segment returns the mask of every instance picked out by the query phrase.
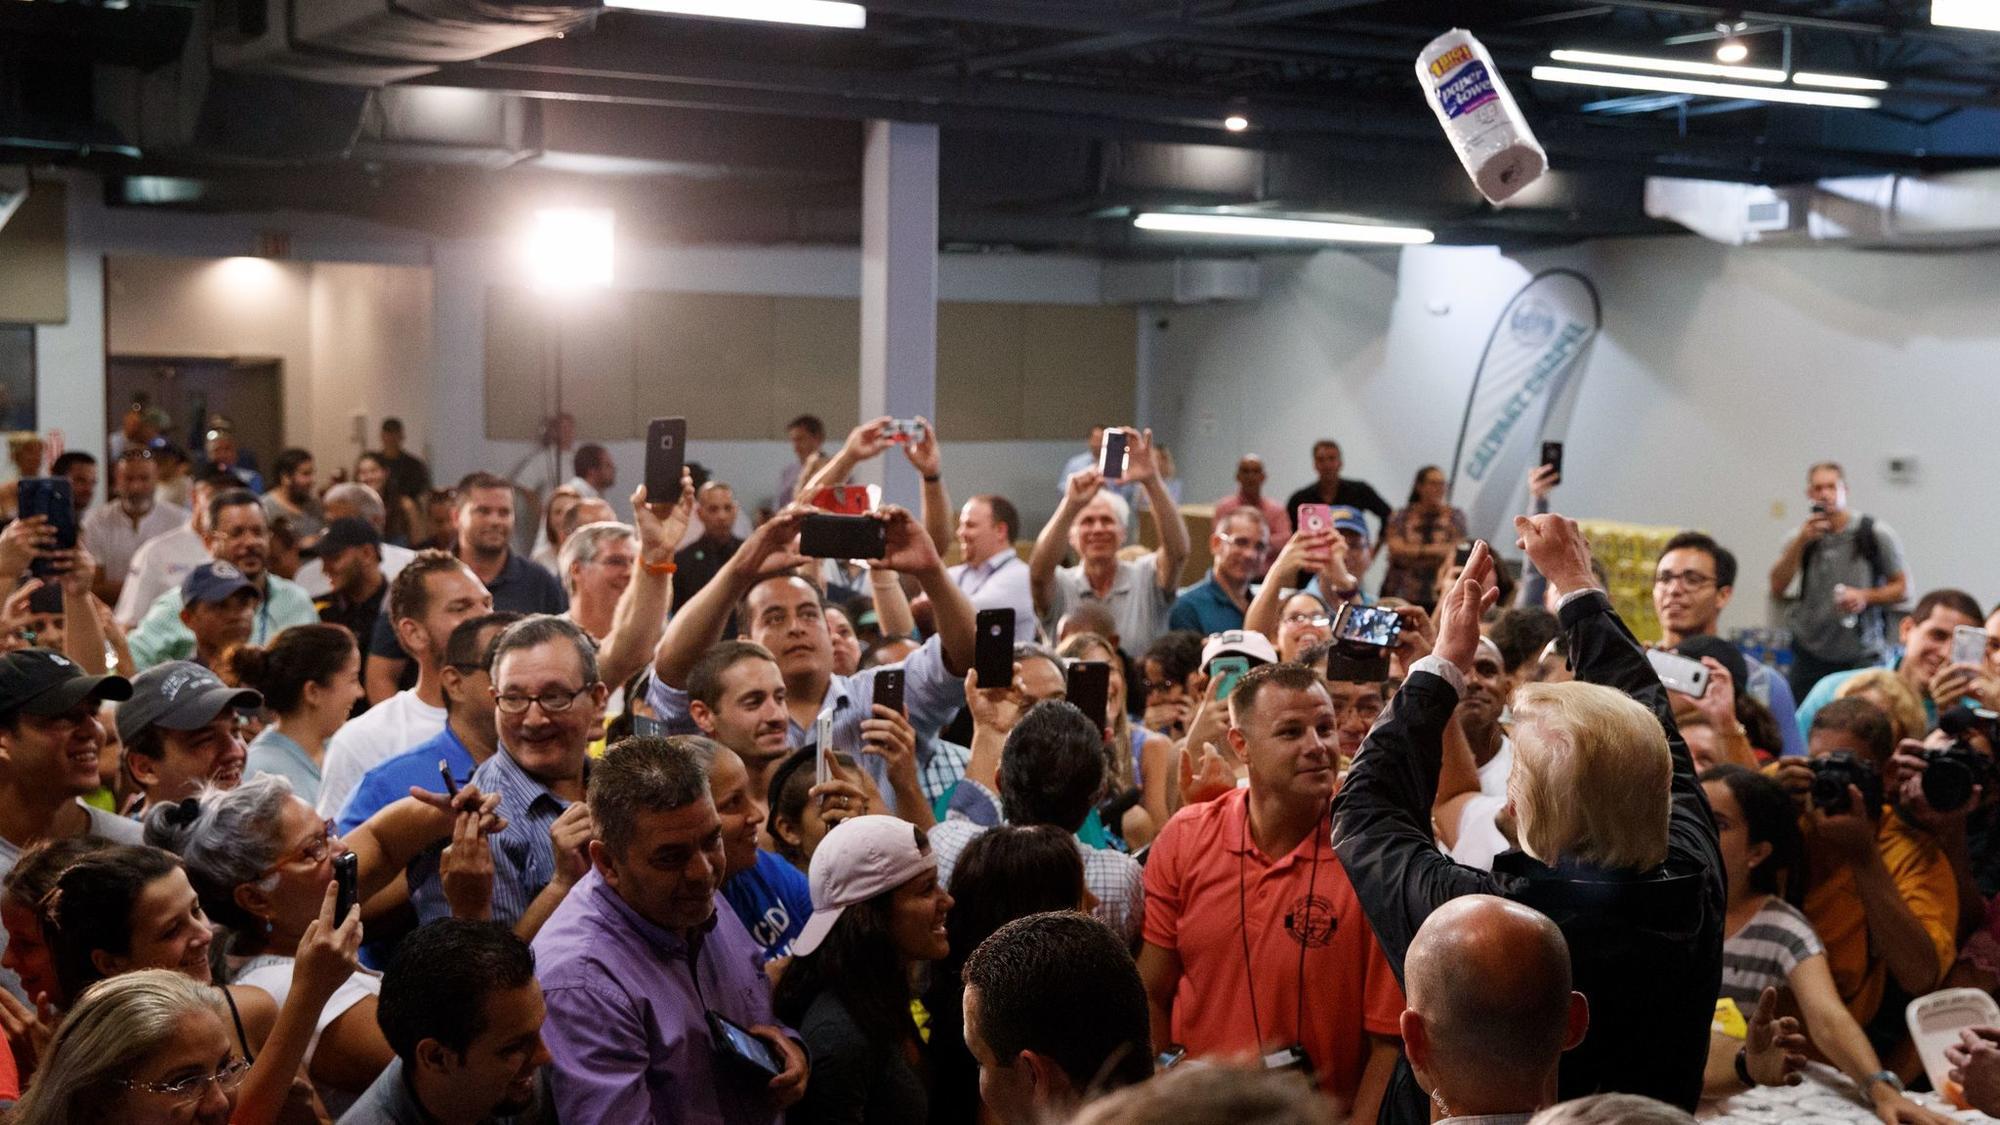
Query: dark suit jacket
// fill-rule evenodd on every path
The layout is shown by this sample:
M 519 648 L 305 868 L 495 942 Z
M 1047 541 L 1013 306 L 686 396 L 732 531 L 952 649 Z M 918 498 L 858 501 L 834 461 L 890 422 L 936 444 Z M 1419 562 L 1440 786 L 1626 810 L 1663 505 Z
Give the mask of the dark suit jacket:
M 1441 764 L 1443 731 L 1459 697 L 1447 680 L 1426 672 L 1412 673 L 1365 744 L 1333 803 L 1334 845 L 1400 983 L 1409 943 L 1432 910 L 1453 897 L 1477 893 L 1501 895 L 1534 907 L 1556 921 L 1570 943 L 1574 986 L 1590 1002 L 1590 1027 L 1584 1042 L 1562 1061 L 1558 1088 L 1564 1100 L 1602 1091 L 1641 1094 L 1692 1110 L 1699 1099 L 1721 969 L 1725 886 L 1715 827 L 1688 751 L 1677 730 L 1665 692 L 1641 649 L 1601 593 L 1589 593 L 1562 606 L 1560 618 L 1577 678 L 1622 690 L 1655 712 L 1667 733 L 1673 762 L 1667 860 L 1652 871 L 1609 870 L 1570 862 L 1551 868 L 1516 850 L 1497 858 L 1492 874 L 1454 863 L 1435 847 L 1430 816 Z M 1403 1062 L 1380 1115 L 1383 1122 L 1429 1122 L 1428 1103 Z

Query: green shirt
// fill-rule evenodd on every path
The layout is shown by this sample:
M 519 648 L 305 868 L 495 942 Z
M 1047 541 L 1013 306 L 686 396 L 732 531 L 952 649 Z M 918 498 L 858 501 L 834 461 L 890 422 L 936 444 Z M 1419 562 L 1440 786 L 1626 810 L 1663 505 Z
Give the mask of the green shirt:
M 194 659 L 196 639 L 180 618 L 183 607 L 181 590 L 177 587 L 160 594 L 127 639 L 135 664 L 142 670 L 167 661 Z M 320 619 L 311 599 L 300 585 L 268 573 L 265 577 L 265 596 L 254 616 L 250 644 L 265 645 L 286 628 L 296 625 L 318 623 Z

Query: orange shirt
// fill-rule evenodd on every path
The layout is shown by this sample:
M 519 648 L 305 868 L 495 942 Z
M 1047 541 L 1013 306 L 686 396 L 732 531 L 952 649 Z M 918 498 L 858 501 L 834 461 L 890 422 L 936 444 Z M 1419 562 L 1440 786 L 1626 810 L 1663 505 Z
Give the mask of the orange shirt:
M 1261 1024 L 1264 1052 L 1299 1044 L 1306 1048 L 1323 1091 L 1350 1105 L 1368 1056 L 1368 1034 L 1397 1038 L 1404 997 L 1331 845 L 1329 819 L 1290 853 L 1274 861 L 1262 855 L 1246 831 L 1248 789 L 1238 789 L 1220 798 L 1180 810 L 1155 839 L 1144 873 L 1146 903 L 1143 940 L 1178 954 L 1183 970 L 1172 1007 L 1171 1036 L 1193 1056 L 1243 1056 L 1258 1048 L 1256 1026 Z M 1246 972 L 1243 943 L 1247 934 L 1251 962 Z M 1255 980 L 1255 1023 L 1249 997 Z M 1301 1006 L 1301 951 L 1305 977 Z
M 1887 979 L 1887 963 L 1871 949 L 1865 913 L 1851 868 L 1844 865 L 1829 873 L 1815 872 L 1815 882 L 1806 895 L 1804 912 L 1825 945 L 1829 967 L 1841 999 L 1858 1022 L 1865 1025 L 1878 1013 Z M 1877 842 L 1884 864 L 1907 905 L 1930 937 L 1938 955 L 1940 977 L 1953 964 L 1956 954 L 1955 935 L 1959 909 L 1956 880 L 1942 848 L 1929 834 L 1907 825 L 1892 808 L 1881 816 Z

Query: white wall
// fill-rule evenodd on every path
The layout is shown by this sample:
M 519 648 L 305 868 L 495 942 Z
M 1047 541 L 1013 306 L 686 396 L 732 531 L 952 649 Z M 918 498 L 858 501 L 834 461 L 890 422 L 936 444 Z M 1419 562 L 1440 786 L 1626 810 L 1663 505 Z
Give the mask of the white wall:
M 1488 249 L 1412 248 L 1392 276 L 1340 251 L 1266 269 L 1267 296 L 1256 304 L 1171 312 L 1171 327 L 1154 338 L 1153 398 L 1182 402 L 1174 430 L 1191 497 L 1222 494 L 1240 449 L 1264 453 L 1280 494 L 1309 479 L 1308 445 L 1324 432 L 1344 441 L 1350 474 L 1371 480 L 1393 502 L 1421 463 L 1448 461 L 1467 387 L 1495 316 L 1515 289 L 1541 268 L 1572 265 L 1597 283 L 1606 322 L 1586 373 L 1569 434 L 1558 507 L 1570 514 L 1707 528 L 1740 555 L 1739 597 L 1724 620 L 1731 628 L 1763 622 L 1763 577 L 1788 531 L 1804 517 L 1804 466 L 1824 458 L 1847 464 L 1855 505 L 1893 524 L 1906 541 L 1916 590 L 1954 583 L 1989 602 L 2000 596 L 2000 526 L 1987 511 L 1985 486 L 2000 470 L 1990 419 L 2000 386 L 2000 252 L 1896 254 L 1830 249 L 1729 249 L 1689 237 L 1604 242 L 1512 259 Z M 1891 484 L 1883 466 L 1890 455 L 1915 455 L 1921 470 L 1912 484 Z

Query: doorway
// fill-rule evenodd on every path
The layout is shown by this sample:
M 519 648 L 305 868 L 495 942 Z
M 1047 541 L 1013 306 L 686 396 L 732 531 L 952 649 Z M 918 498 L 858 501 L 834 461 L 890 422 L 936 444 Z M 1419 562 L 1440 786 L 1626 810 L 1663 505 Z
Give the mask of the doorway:
M 107 434 L 119 431 L 126 409 L 137 401 L 166 411 L 171 423 L 162 434 L 198 460 L 203 456 L 202 434 L 209 418 L 219 415 L 230 419 L 240 450 L 254 457 L 256 468 L 268 469 L 283 446 L 283 396 L 280 360 L 260 357 L 188 357 L 117 355 L 107 359 Z

